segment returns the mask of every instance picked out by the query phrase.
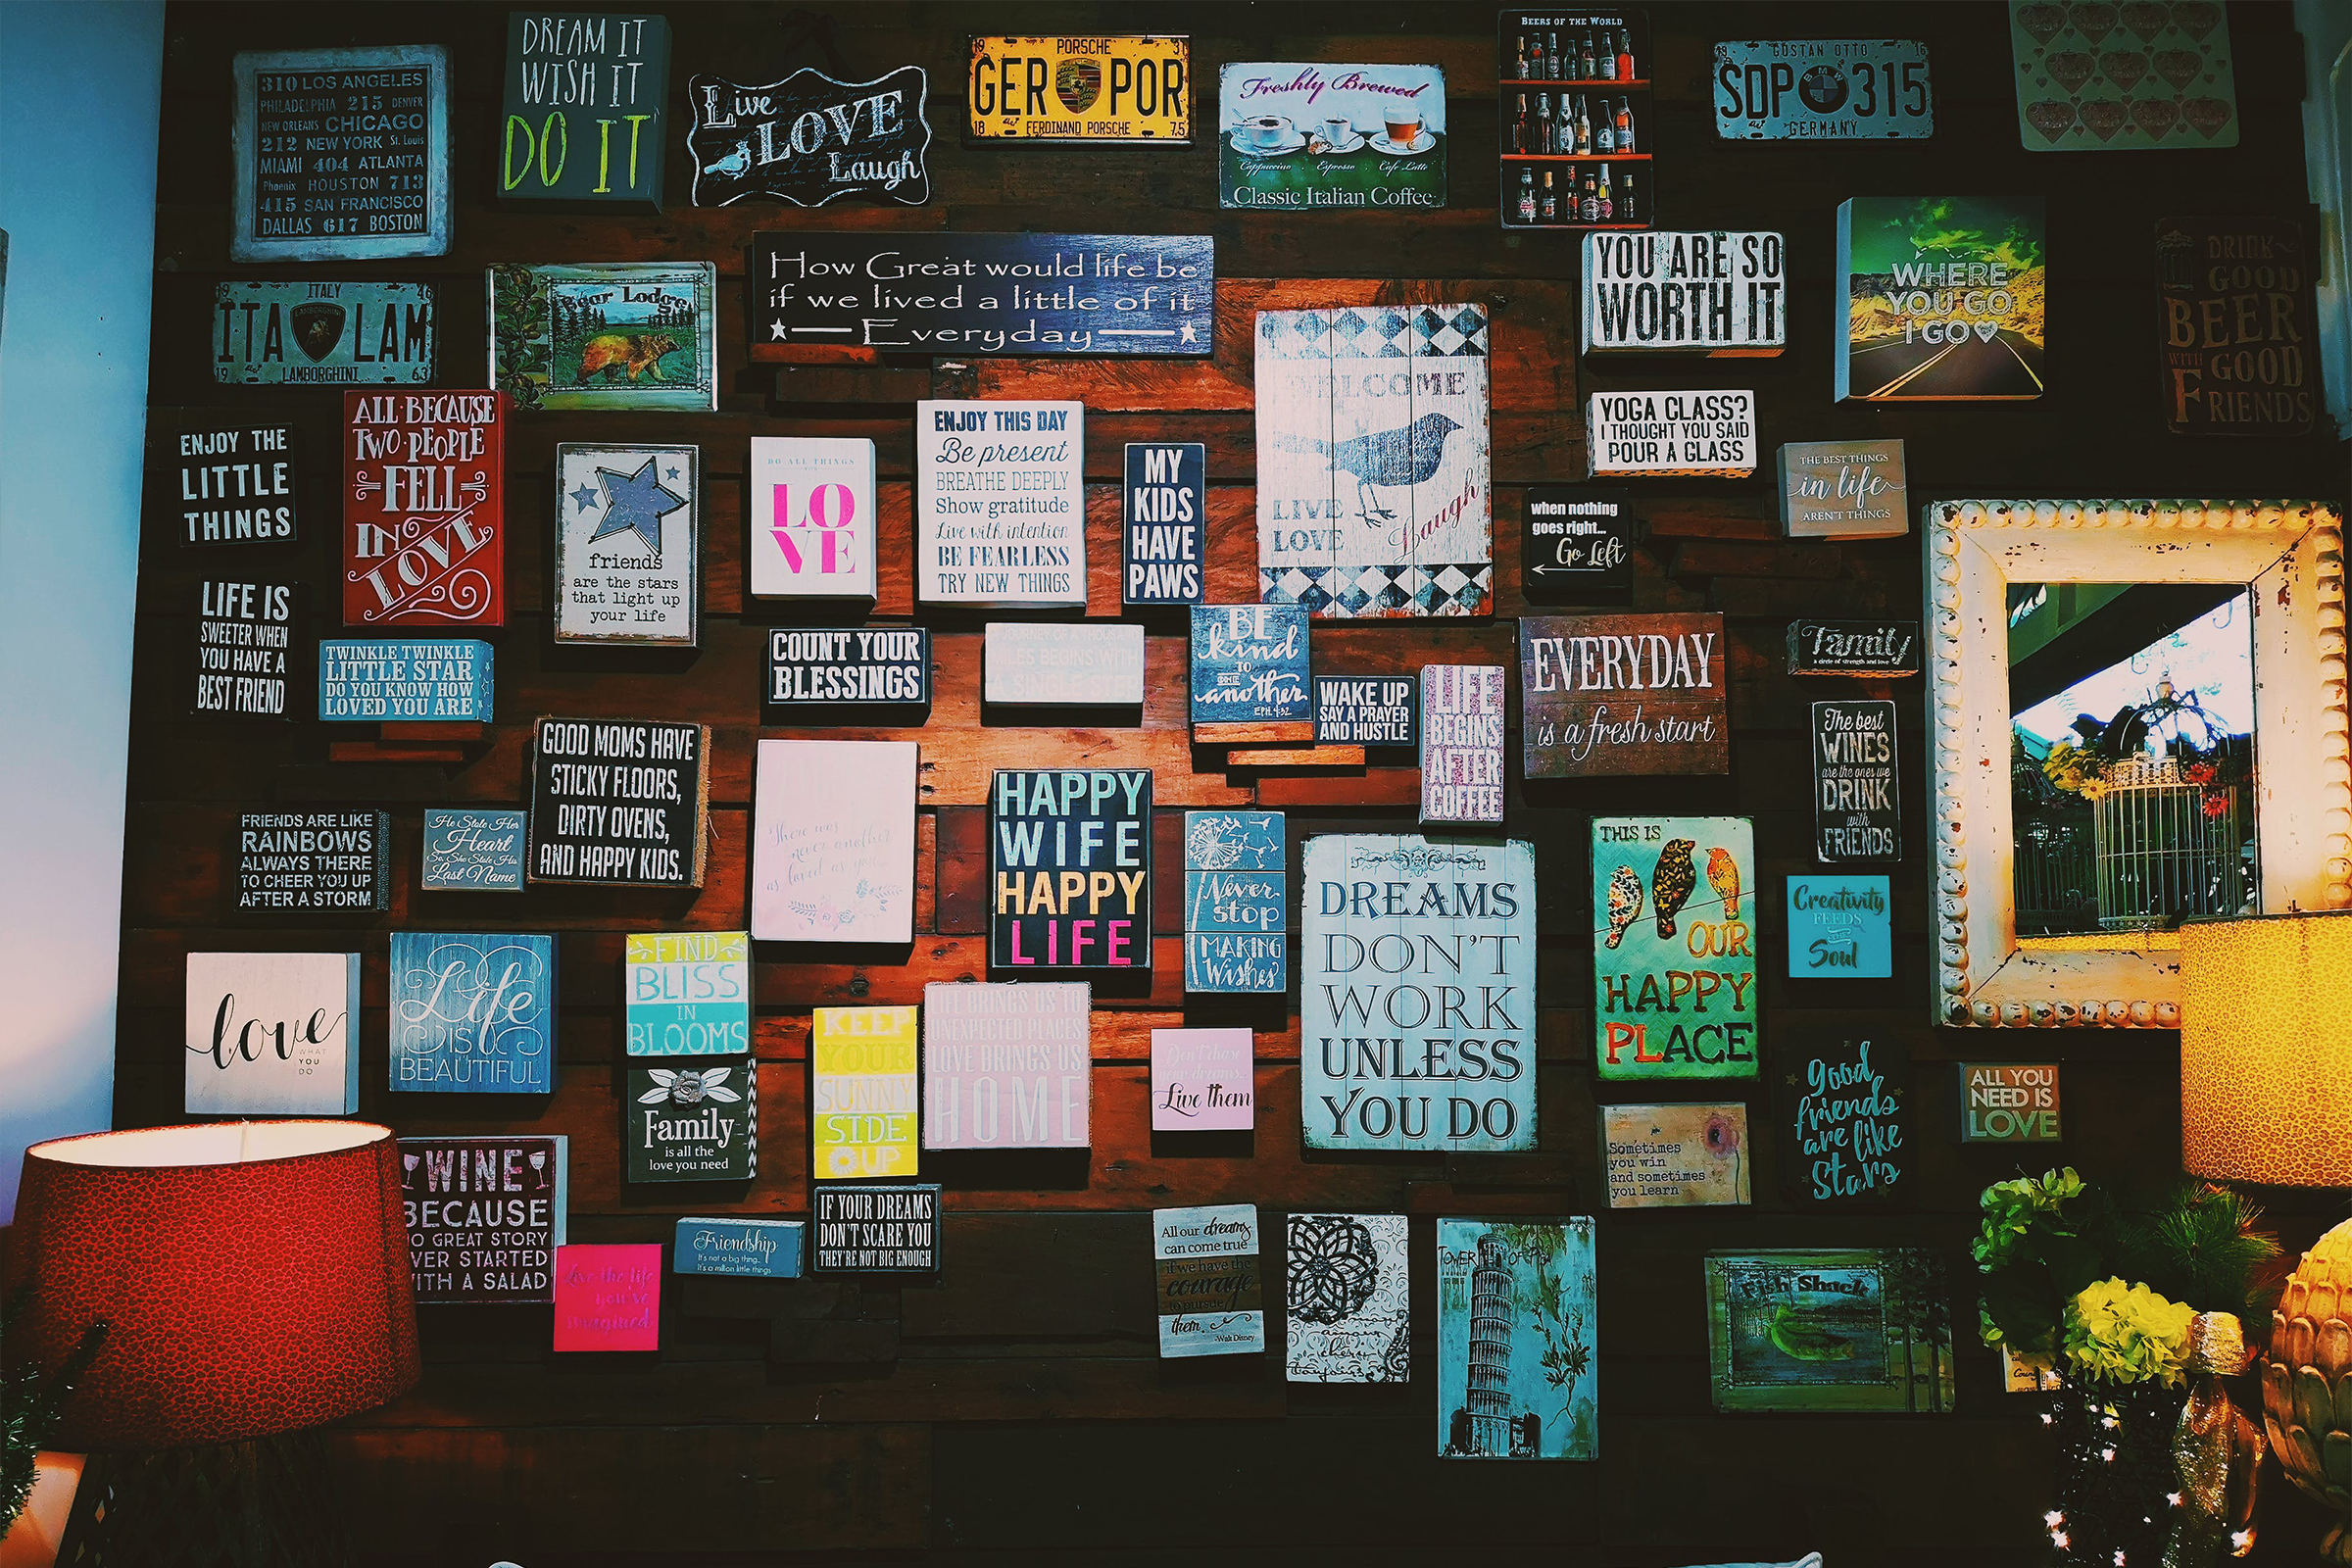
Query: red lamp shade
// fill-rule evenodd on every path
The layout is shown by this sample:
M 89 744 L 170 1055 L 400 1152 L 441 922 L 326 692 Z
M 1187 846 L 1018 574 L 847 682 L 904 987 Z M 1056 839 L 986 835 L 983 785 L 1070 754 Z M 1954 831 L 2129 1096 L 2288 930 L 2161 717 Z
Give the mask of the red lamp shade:
M 245 1440 L 317 1425 L 382 1403 L 414 1385 L 420 1375 L 414 1299 L 394 1136 L 388 1127 L 341 1120 L 283 1120 L 166 1127 L 50 1140 L 26 1151 L 9 1260 L 9 1292 L 29 1285 L 29 1305 L 9 1336 L 9 1359 L 56 1366 L 97 1319 L 111 1325 L 105 1344 L 64 1406 L 59 1449 L 156 1448 Z

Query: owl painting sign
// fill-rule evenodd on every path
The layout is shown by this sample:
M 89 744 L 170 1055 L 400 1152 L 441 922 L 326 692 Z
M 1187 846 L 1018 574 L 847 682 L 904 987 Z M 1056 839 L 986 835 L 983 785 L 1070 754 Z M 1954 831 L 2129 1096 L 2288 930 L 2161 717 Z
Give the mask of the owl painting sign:
M 1480 616 L 1491 613 L 1493 593 L 1489 413 L 1489 318 L 1482 304 L 1423 304 L 1257 313 L 1255 359 L 1259 599 L 1268 604 L 1301 605 L 1320 617 Z
M 1757 982 L 1752 824 L 1739 817 L 1594 818 L 1592 825 L 1594 1015 L 1598 1075 L 1605 1080 L 1675 1078 L 1751 1078 L 1757 1075 Z

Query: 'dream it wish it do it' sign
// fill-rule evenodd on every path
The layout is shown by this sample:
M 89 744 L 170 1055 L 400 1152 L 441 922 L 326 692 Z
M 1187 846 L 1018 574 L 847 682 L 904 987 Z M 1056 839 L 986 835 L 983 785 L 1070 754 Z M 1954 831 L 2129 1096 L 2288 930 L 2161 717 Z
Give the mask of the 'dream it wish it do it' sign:
M 815 1007 L 810 1038 L 811 1181 L 865 1180 L 911 1177 L 918 1172 L 918 1009 L 912 1006 Z
M 201 583 L 191 660 L 191 712 L 198 718 L 291 718 L 293 633 L 299 612 L 300 587 L 292 583 L 208 578 Z
M 1962 1142 L 2056 1142 L 2061 1140 L 2060 1069 L 2058 1063 L 1961 1063 L 1958 1067 L 1962 1091 Z
M 1152 1210 L 1160 1353 L 1163 1358 L 1258 1352 L 1265 1348 L 1256 1207 L 1250 1203 Z
M 543 717 L 537 722 L 530 782 L 529 879 L 535 883 L 607 884 L 702 887 L 707 850 L 710 726 L 643 720 Z
M 1585 234 L 1584 243 L 1583 351 L 1587 354 L 1679 353 L 1720 357 L 1776 356 L 1784 350 L 1788 331 L 1784 238 L 1778 232 L 1654 232 Z
M 1597 1070 L 1602 1080 L 1755 1077 L 1757 992 L 1753 934 L 1754 861 L 1751 823 L 1740 817 L 1595 818 L 1592 846 L 1593 939 Z
M 634 1056 L 747 1054 L 751 1050 L 752 992 L 749 933 L 737 932 L 632 933 L 625 936 L 622 975 L 627 1055 Z
M 382 812 L 271 811 L 239 814 L 232 852 L 235 874 L 234 910 L 240 914 L 326 915 L 375 913 L 390 907 L 389 816 Z
M 442 45 L 238 53 L 232 61 L 233 96 L 230 256 L 239 261 L 336 261 L 446 255 L 451 239 L 449 59 Z
M 1196 810 L 1185 815 L 1185 910 L 1186 991 L 1202 994 L 1283 993 L 1287 988 L 1289 932 L 1286 819 L 1281 812 Z
M 389 984 L 390 1089 L 398 1092 L 547 1094 L 553 1090 L 556 955 L 552 936 L 500 934 L 471 935 L 395 931 L 390 936 Z
M 1891 971 L 1889 878 L 1884 875 L 1822 874 L 1788 878 L 1788 972 L 1791 978 L 1889 978 Z
M 1001 769 L 994 772 L 990 823 L 990 963 L 993 968 L 1151 968 L 1152 772 L 1149 769 Z
M 925 986 L 923 1015 L 921 1147 L 933 1151 L 1078 1148 L 1088 1147 L 1091 1100 L 1090 985 L 1084 982 L 933 983 Z
M 875 543 L 877 527 L 874 445 L 870 439 L 842 437 L 752 437 L 750 593 L 753 597 L 871 602 L 875 597 Z
M 1087 599 L 1083 485 L 1084 407 L 1078 402 L 988 402 L 919 400 L 916 406 L 915 578 L 917 602 L 1026 607 L 1085 606 Z
M 254 385 L 419 384 L 432 380 L 435 367 L 434 286 L 429 283 L 301 280 L 220 282 L 215 290 L 212 361 L 215 383 Z
M 1399 835 L 1326 835 L 1307 839 L 1304 852 L 1300 1004 L 1300 1069 L 1305 1147 L 1340 1150 L 1506 1151 L 1536 1148 L 1536 917 L 1534 849 L 1526 842 L 1476 843 Z
M 917 742 L 763 739 L 758 743 L 751 856 L 751 932 L 756 941 L 903 943 L 912 940 Z
M 509 201 L 579 203 L 598 207 L 660 211 L 662 201 L 670 44 L 669 22 L 662 15 L 553 13 L 511 11 L 506 43 L 499 194 Z
M 1638 391 L 1594 394 L 1588 402 L 1588 475 L 1592 477 L 1648 476 L 1656 475 L 1746 477 L 1757 466 L 1755 394 L 1751 391 L 1711 389 L 1700 391 Z
M 891 1185 L 840 1182 L 814 1187 L 811 1192 L 813 1240 L 811 1261 L 813 1273 L 937 1274 L 940 1266 L 940 1185 Z
M 346 393 L 342 545 L 344 623 L 355 627 L 496 627 L 505 625 L 506 526 L 503 509 L 508 408 L 503 393 L 483 392 Z
M 1421 778 L 1420 820 L 1424 823 L 1500 823 L 1504 816 L 1505 668 L 1499 665 L 1428 664 L 1421 671 Z
M 404 1206 L 417 1303 L 547 1303 L 554 1298 L 554 1251 L 566 1243 L 568 1139 L 563 1135 L 406 1137 L 399 1140 Z
M 1122 602 L 1128 605 L 1200 604 L 1205 596 L 1206 539 L 1205 445 L 1199 443 L 1130 443 L 1124 449 Z
M 488 722 L 493 714 L 493 651 L 489 643 L 474 639 L 326 639 L 319 644 L 319 719 L 327 721 L 378 721 Z
M 525 885 L 525 844 L 528 815 L 521 811 L 446 808 L 424 810 L 422 822 L 422 858 L 418 887 L 424 891 L 521 891 Z
M 181 431 L 176 435 L 172 485 L 167 505 L 178 520 L 182 543 L 192 546 L 290 543 L 297 538 L 299 439 L 294 425 L 272 424 Z
M 1627 774 L 1703 774 L 1729 771 L 1727 663 L 1722 616 L 1696 612 L 1654 615 L 1527 616 L 1520 618 L 1523 772 L 1530 779 Z

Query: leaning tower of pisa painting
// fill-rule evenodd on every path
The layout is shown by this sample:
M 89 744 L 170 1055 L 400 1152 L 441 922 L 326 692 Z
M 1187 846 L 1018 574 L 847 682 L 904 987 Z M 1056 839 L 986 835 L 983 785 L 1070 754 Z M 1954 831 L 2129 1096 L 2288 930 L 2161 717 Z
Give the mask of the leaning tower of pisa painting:
M 1592 1222 L 1588 1216 L 1539 1222 L 1441 1219 L 1439 1231 L 1440 1374 L 1439 1453 L 1452 1458 L 1594 1458 L 1597 1450 Z

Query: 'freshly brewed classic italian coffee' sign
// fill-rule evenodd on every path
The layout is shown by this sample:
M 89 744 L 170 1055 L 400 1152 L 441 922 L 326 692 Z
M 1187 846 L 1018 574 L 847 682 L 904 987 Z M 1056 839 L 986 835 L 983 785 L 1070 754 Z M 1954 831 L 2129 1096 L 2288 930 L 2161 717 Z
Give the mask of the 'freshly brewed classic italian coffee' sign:
M 1719 773 L 1729 770 L 1727 670 L 1722 616 L 1711 613 L 1530 617 L 1520 618 L 1523 771 L 1528 779 L 1622 774 Z
M 1592 823 L 1592 883 L 1595 1044 L 1601 1080 L 1755 1077 L 1757 1000 L 1753 901 L 1756 895 L 1751 824 L 1739 817 L 1595 818 Z
M 1297 62 L 1236 62 L 1222 67 L 1218 112 L 1219 203 L 1222 208 L 1281 213 L 1343 210 L 1395 213 L 1442 208 L 1446 204 L 1448 138 L 1445 72 L 1436 65 L 1353 65 Z
M 1583 351 L 1588 354 L 1679 353 L 1722 357 L 1777 356 L 1787 340 L 1787 287 L 1784 238 L 1777 232 L 1587 232 L 1584 241 Z
M 297 538 L 298 437 L 292 424 L 181 431 L 174 441 L 176 462 L 171 509 L 178 519 L 183 543 L 194 546 L 289 543 Z
M 1920 623 L 1913 621 L 1862 620 L 1801 620 L 1791 621 L 1788 631 L 1788 672 L 1792 675 L 1903 676 L 1919 671 Z
M 1086 37 L 974 36 L 970 41 L 967 134 L 976 140 L 1010 140 L 1024 143 L 1094 142 L 1186 145 L 1191 141 L 1191 96 L 1189 42 L 1185 37 L 1120 35 Z
M 1640 530 L 1631 498 L 1625 492 L 1561 485 L 1534 485 L 1525 492 L 1522 514 L 1521 593 L 1529 602 L 1549 605 L 1604 605 L 1624 602 L 1632 594 L 1633 551 Z
M 1745 477 L 1753 472 L 1757 463 L 1755 396 L 1752 391 L 1707 390 L 1703 391 L 1646 391 L 1595 394 L 1590 399 L 1587 435 L 1590 477 L 1661 475 Z
M 997 770 L 991 794 L 990 916 L 991 966 L 1000 968 L 1150 968 L 1152 964 L 1151 915 L 1152 775 L 1150 769 Z
M 2176 434 L 2301 436 L 2311 430 L 2320 404 L 2313 270 L 2301 222 L 2284 217 L 2167 218 L 2157 227 L 2156 244 L 2163 327 L 2163 391 L 2167 427 Z
M 432 380 L 436 364 L 433 284 L 305 280 L 225 282 L 216 285 L 212 352 L 214 381 L 225 385 L 421 384 Z
M 389 816 L 381 812 L 242 812 L 232 845 L 235 873 L 234 910 L 241 914 L 368 914 L 389 907 Z
M 1820 701 L 1812 705 L 1814 809 L 1817 859 L 1832 865 L 1898 858 L 1900 853 L 1900 818 L 1897 793 L 1894 704 L 1886 700 Z
M 423 626 L 444 629 L 504 626 L 506 533 L 503 512 L 508 400 L 500 392 L 347 393 L 345 399 L 342 614 L 346 625 L 360 627 Z
M 713 75 L 696 75 L 688 86 L 692 117 L 685 144 L 693 166 L 692 205 L 709 209 L 761 196 L 801 207 L 819 207 L 846 196 L 866 196 L 901 205 L 923 205 L 930 195 L 926 157 L 931 137 L 926 116 L 927 76 L 921 68 L 907 65 L 870 81 L 843 82 L 809 67 L 774 82 L 747 87 Z
M 627 884 L 678 887 L 702 887 L 707 847 L 704 825 L 708 798 L 710 727 L 627 719 L 547 718 L 538 720 L 533 754 L 528 866 L 532 883 Z
M 438 44 L 236 54 L 232 63 L 233 98 L 230 256 L 238 261 L 322 261 L 445 255 L 451 236 L 449 54 Z

